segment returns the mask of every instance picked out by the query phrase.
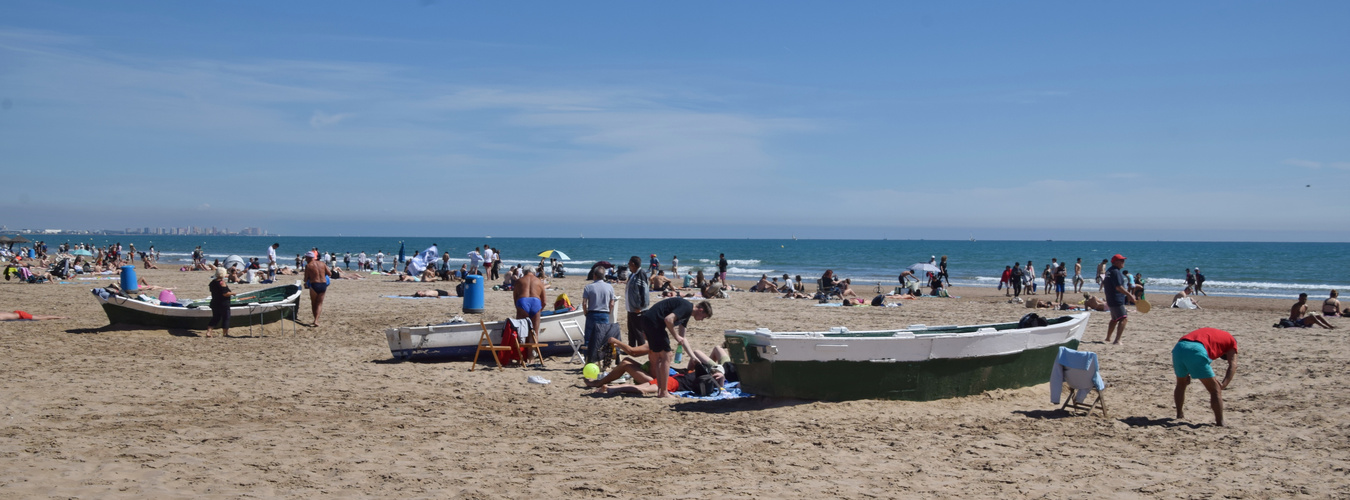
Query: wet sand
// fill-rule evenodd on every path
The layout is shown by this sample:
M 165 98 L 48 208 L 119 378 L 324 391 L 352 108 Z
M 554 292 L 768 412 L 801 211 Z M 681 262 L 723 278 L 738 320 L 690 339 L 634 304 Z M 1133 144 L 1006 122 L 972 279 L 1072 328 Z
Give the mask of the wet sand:
M 1049 402 L 1048 385 L 932 402 L 862 401 L 832 403 L 758 398 L 716 402 L 596 395 L 580 386 L 579 366 L 554 357 L 545 369 L 469 370 L 469 363 L 392 363 L 383 331 L 386 327 L 438 323 L 460 313 L 460 299 L 398 300 L 380 297 L 450 284 L 398 283 L 383 275 L 360 280 L 334 280 L 319 329 L 278 323 L 244 338 L 201 338 L 197 332 L 107 326 L 107 320 L 88 290 L 111 280 L 45 285 L 0 282 L 3 309 L 72 316 L 64 320 L 0 323 L 0 346 L 4 353 L 0 433 L 0 496 L 9 497 L 432 497 L 992 497 L 1233 497 L 1350 496 L 1350 394 L 1346 394 L 1347 329 L 1272 329 L 1293 301 L 1201 296 L 1202 311 L 1161 308 L 1174 291 L 1152 291 L 1155 310 L 1132 316 L 1122 345 L 1101 345 L 1109 316 L 1093 312 L 1083 348 L 1100 353 L 1110 417 L 1067 417 Z M 991 288 L 955 288 L 958 299 L 923 298 L 896 308 L 829 308 L 747 292 L 714 301 L 715 317 L 690 324 L 691 341 L 704 349 L 720 344 L 723 329 L 764 327 L 776 330 L 877 329 L 917 323 L 950 324 L 1013 321 L 1029 311 Z M 1239 340 L 1239 375 L 1225 395 L 1227 427 L 1215 427 L 1203 387 L 1191 385 L 1185 420 L 1173 420 L 1170 348 L 1185 332 L 1205 326 L 1231 330 Z M 206 297 L 208 273 L 138 269 L 153 284 L 178 287 L 179 297 Z M 485 320 L 512 315 L 509 292 L 487 291 Z M 566 278 L 554 283 L 578 302 L 583 280 Z M 525 383 L 528 374 L 553 380 L 546 386 Z M 863 285 L 858 293 L 869 300 L 874 287 Z M 305 298 L 300 320 L 311 321 Z M 234 285 L 237 292 L 264 285 Z

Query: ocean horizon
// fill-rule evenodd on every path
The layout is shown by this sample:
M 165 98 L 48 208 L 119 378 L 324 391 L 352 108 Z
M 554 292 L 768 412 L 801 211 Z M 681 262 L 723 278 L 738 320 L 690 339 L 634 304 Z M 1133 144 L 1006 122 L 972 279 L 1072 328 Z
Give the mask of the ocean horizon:
M 487 244 L 501 249 L 505 265 L 539 263 L 538 252 L 559 249 L 571 258 L 563 263 L 570 277 L 583 275 L 594 262 L 605 260 L 618 264 L 637 254 L 645 264 L 651 254 L 656 253 L 663 269 L 670 269 L 672 257 L 678 256 L 680 272 L 715 269 L 719 253 L 727 254 L 729 278 L 747 280 L 767 276 L 801 275 L 809 285 L 827 269 L 853 281 L 859 290 L 897 285 L 899 272 L 913 264 L 947 256 L 952 283 L 956 286 L 995 287 L 1005 266 L 1032 261 L 1038 275 L 1053 258 L 1067 262 L 1071 279 L 1075 260 L 1082 258 L 1085 291 L 1096 293 L 1095 272 L 1097 264 L 1117 253 L 1127 256 L 1125 269 L 1146 276 L 1149 291 L 1171 293 L 1184 287 L 1185 270 L 1199 267 L 1207 279 L 1204 290 L 1213 295 L 1295 299 L 1300 292 L 1324 297 L 1330 289 L 1350 289 L 1350 270 L 1337 265 L 1350 250 L 1350 243 L 1193 242 L 1170 241 L 992 240 L 794 239 L 603 238 L 428 237 L 122 235 L 29 235 L 29 239 L 45 241 L 50 249 L 67 242 L 105 246 L 112 243 L 135 244 L 139 252 L 154 246 L 166 267 L 187 263 L 194 248 L 200 244 L 209 259 L 262 257 L 273 242 L 282 244 L 278 252 L 282 265 L 293 264 L 295 255 L 314 247 L 342 255 L 385 252 L 387 268 L 395 260 L 401 244 L 409 257 L 435 244 L 456 263 L 468 262 L 467 252 Z

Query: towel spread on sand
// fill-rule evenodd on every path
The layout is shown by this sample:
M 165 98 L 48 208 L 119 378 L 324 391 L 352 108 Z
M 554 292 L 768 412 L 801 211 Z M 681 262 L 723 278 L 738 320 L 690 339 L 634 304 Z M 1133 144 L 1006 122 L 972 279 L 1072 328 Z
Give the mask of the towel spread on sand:
M 705 396 L 699 396 L 693 391 L 680 391 L 672 393 L 678 397 L 710 401 L 713 400 L 720 400 L 735 399 L 754 396 L 751 394 L 743 393 L 739 386 L 739 382 L 729 382 L 716 394 Z
M 385 298 L 400 299 L 428 299 L 451 298 L 461 298 L 456 296 L 436 297 L 420 297 L 398 296 L 391 296 L 387 295 L 381 297 Z

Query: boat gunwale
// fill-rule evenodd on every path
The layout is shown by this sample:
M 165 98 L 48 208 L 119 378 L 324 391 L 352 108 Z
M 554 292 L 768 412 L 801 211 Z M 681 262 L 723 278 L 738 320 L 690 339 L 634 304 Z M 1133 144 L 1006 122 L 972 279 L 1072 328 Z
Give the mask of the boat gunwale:
M 777 340 L 818 339 L 902 339 L 921 338 L 928 339 L 1011 333 L 1017 331 L 1027 331 L 1060 327 L 1072 327 L 1077 321 L 1085 321 L 1091 317 L 1087 311 L 1048 319 L 1057 322 L 1044 326 L 1017 328 L 1017 322 L 983 324 L 979 325 L 946 325 L 934 327 L 914 328 L 903 328 L 888 330 L 880 330 L 837 332 L 831 331 L 811 332 L 807 331 L 791 332 L 784 332 L 749 330 L 725 330 L 724 335 L 765 337 Z M 895 337 L 898 333 L 909 333 L 913 336 Z M 992 331 L 985 331 L 984 328 L 992 328 Z M 956 333 L 952 330 L 963 330 Z M 1006 327 L 999 330 L 999 326 Z

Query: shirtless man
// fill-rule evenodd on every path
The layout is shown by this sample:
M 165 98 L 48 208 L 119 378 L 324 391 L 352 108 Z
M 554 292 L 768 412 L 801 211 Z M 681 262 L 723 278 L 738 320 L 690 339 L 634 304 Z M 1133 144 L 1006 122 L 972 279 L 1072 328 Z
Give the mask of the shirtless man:
M 1099 286 L 1099 292 L 1103 291 L 1103 287 L 1102 284 L 1105 278 L 1106 268 L 1108 266 L 1109 260 L 1104 258 L 1103 261 L 1097 266 L 1096 275 L 1096 282 Z
M 532 273 L 527 273 L 513 283 L 512 291 L 516 312 L 516 319 L 530 318 L 532 322 L 532 329 L 537 329 L 540 322 L 540 316 L 545 300 L 545 284 Z
M 1082 265 L 1082 260 L 1080 256 L 1075 263 L 1073 279 L 1074 293 L 1081 293 L 1081 291 L 1084 281 L 1081 275 Z
M 1104 302 L 1090 294 L 1084 293 L 1085 300 L 1084 305 L 1088 310 L 1106 311 L 1109 309 Z
M 310 292 L 311 308 L 314 319 L 311 327 L 319 326 L 319 319 L 325 294 L 328 286 L 328 268 L 323 261 L 317 259 L 315 254 L 310 253 L 305 255 L 306 263 L 304 274 L 304 283 Z
M 1334 329 L 1335 327 L 1331 325 L 1321 316 L 1308 314 L 1307 297 L 1307 293 L 1301 293 L 1297 302 L 1291 307 L 1291 311 L 1289 319 L 1295 323 L 1307 327 L 1315 325 L 1328 329 Z
M 429 290 L 422 290 L 414 292 L 410 295 L 405 295 L 408 297 L 453 297 L 457 296 L 454 292 L 445 290 L 433 289 Z
M 1330 291 L 1330 297 L 1324 301 L 1322 311 L 1324 316 L 1333 316 L 1331 317 L 1339 316 L 1341 313 L 1340 303 L 1338 299 L 1338 291 L 1334 289 Z
M 1193 289 L 1188 286 L 1183 290 L 1174 295 L 1172 303 L 1172 307 L 1178 307 L 1178 301 L 1185 299 L 1189 299 L 1196 309 L 1200 309 L 1198 302 L 1190 295 L 1193 293 Z

